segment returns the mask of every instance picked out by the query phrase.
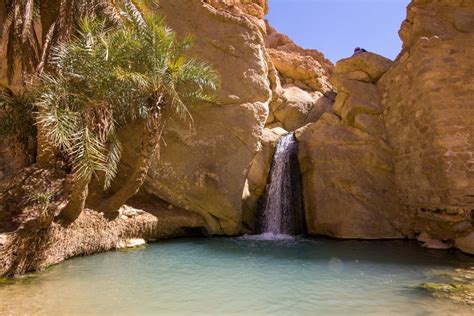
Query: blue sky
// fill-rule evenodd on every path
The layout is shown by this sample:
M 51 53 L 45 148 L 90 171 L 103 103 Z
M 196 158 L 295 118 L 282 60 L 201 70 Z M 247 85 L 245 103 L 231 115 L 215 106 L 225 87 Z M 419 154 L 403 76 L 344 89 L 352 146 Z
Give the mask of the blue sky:
M 401 49 L 401 42 L 398 36 L 400 26 L 406 15 L 406 8 L 410 0 L 269 0 L 270 11 L 266 18 L 279 32 L 287 34 L 299 45 L 305 48 L 312 48 L 317 49 L 324 53 L 326 57 L 335 62 L 340 59 L 351 55 L 355 47 L 359 46 L 387 57 L 393 59 L 397 56 Z

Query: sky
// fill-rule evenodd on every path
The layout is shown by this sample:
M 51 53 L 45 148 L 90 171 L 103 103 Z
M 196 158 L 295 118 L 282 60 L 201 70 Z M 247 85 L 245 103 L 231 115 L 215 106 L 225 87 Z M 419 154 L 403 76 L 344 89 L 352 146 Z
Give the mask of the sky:
M 355 47 L 361 47 L 389 58 L 394 59 L 401 50 L 401 41 L 398 35 L 398 31 L 402 22 L 406 16 L 406 8 L 411 0 L 269 0 L 269 13 L 266 17 L 272 26 L 276 28 L 278 32 L 286 34 L 298 44 L 304 48 L 316 49 L 324 53 L 327 58 L 334 62 L 347 57 L 351 56 Z

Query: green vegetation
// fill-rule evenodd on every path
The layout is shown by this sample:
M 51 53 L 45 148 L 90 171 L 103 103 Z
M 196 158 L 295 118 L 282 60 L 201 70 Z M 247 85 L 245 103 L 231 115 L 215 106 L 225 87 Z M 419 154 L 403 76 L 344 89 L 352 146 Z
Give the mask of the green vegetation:
M 158 151 L 163 128 L 170 117 L 175 116 L 187 122 L 193 128 L 193 121 L 187 106 L 199 102 L 216 102 L 213 92 L 218 84 L 218 76 L 211 67 L 186 55 L 192 41 L 189 36 L 179 41 L 173 32 L 166 26 L 161 18 L 153 14 L 143 15 L 131 1 L 80 0 L 71 8 L 64 5 L 69 1 L 57 1 L 57 10 L 52 10 L 55 1 L 49 0 L 44 2 L 12 0 L 5 2 L 9 16 L 5 26 L 8 30 L 9 78 L 14 74 L 14 52 L 17 51 L 23 73 L 28 73 L 27 90 L 34 91 L 34 99 L 27 102 L 16 102 L 13 95 L 6 96 L 4 104 L 15 102 L 15 120 L 9 120 L 9 124 L 38 127 L 38 162 L 45 152 L 56 153 L 45 160 L 52 160 L 57 156 L 63 157 L 72 168 L 74 180 L 70 201 L 60 214 L 59 219 L 65 223 L 71 223 L 79 216 L 84 208 L 90 181 L 95 176 L 103 182 L 104 190 L 109 187 L 116 174 L 121 157 L 121 142 L 118 134 L 119 130 L 132 124 L 141 131 L 141 150 L 137 154 L 136 168 L 119 190 L 102 201 L 97 208 L 111 218 L 115 217 L 119 208 L 138 191 L 143 183 L 151 163 Z M 35 32 L 34 21 L 40 22 L 44 31 L 41 41 Z M 32 121 L 28 124 L 21 122 L 19 118 Z M 5 126 L 4 131 L 11 131 L 13 126 Z M 36 112 L 33 125 L 33 108 Z
M 436 297 L 445 298 L 461 303 L 469 305 L 474 305 L 474 267 L 464 269 L 460 268 L 448 273 L 444 272 L 440 274 L 435 273 L 436 276 L 444 278 L 446 282 L 442 283 L 426 283 L 420 284 L 419 288 L 421 288 L 427 291 L 432 295 Z
M 68 41 L 74 33 L 79 21 L 84 18 L 94 16 L 106 17 L 110 20 L 118 22 L 120 18 L 120 9 L 115 3 L 122 3 L 122 1 L 94 0 L 0 0 L 0 10 L 4 10 L 6 17 L 3 27 L 6 31 L 7 43 L 6 47 L 7 65 L 7 76 L 10 82 L 16 72 L 21 73 L 24 84 L 29 83 L 33 80 L 35 73 L 41 73 L 50 57 L 51 48 Z M 132 4 L 130 0 L 123 0 L 123 2 Z M 22 69 L 17 69 L 18 64 Z

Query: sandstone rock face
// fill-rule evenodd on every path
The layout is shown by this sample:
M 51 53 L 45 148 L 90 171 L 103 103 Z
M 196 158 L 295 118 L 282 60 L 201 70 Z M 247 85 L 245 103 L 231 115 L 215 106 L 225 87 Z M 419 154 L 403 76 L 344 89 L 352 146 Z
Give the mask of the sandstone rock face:
M 328 75 L 332 72 L 333 66 L 331 62 L 324 58 L 323 54 L 315 50 L 305 50 L 298 46 L 290 39 L 286 36 L 276 32 L 267 22 L 267 36 L 266 41 L 267 51 L 275 67 L 279 73 L 284 84 L 293 84 L 303 89 L 308 90 L 319 91 L 325 94 L 329 93 L 334 89 L 328 81 Z
M 385 130 L 381 116 L 383 110 L 375 82 L 390 65 L 391 61 L 372 53 L 366 53 L 337 62 L 331 81 L 338 91 L 332 113 L 324 113 L 320 120 L 296 131 L 296 136 L 300 143 L 299 158 L 303 177 L 307 225 L 309 233 L 344 238 L 397 238 L 402 236 L 400 229 L 403 225 L 394 184 L 392 151 L 385 141 Z
M 266 45 L 268 54 L 274 68 L 271 78 L 273 95 L 270 107 L 271 113 L 266 123 L 279 124 L 289 131 L 293 131 L 308 123 L 317 121 L 323 113 L 330 110 L 333 102 L 334 88 L 329 81 L 329 76 L 332 72 L 334 67 L 332 63 L 325 58 L 323 54 L 315 50 L 307 50 L 298 46 L 289 38 L 285 35 L 277 32 L 267 22 L 266 27 L 267 32 Z
M 397 201 L 394 195 L 393 168 L 390 154 L 391 150 L 381 139 L 349 125 L 345 124 L 335 114 L 325 113 L 319 121 L 308 125 L 301 129 L 297 130 L 296 135 L 300 143 L 300 149 L 299 158 L 302 171 L 307 225 L 309 233 L 344 238 L 397 238 L 402 236 L 391 222 L 396 222 L 399 211 Z
M 436 238 L 445 240 L 460 237 L 455 228 L 455 224 L 464 221 L 471 222 L 474 211 L 474 108 L 472 104 L 474 97 L 474 29 L 474 2 L 470 1 L 425 0 L 412 2 L 408 9 L 408 16 L 402 27 L 400 34 L 404 44 L 404 48 L 396 63 L 378 82 L 384 108 L 383 116 L 389 143 L 394 150 L 395 179 L 399 198 L 404 212 L 411 220 L 410 229 L 417 233 L 427 230 Z
M 306 91 L 292 85 L 285 85 L 283 88 L 280 100 L 271 104 L 271 109 L 276 121 L 280 122 L 285 129 L 289 131 L 293 131 L 307 124 L 308 123 L 317 121 L 323 114 L 331 109 L 333 104 L 332 100 L 326 97 L 320 91 Z
M 161 149 L 161 157 L 150 169 L 144 190 L 167 201 L 172 204 L 201 213 L 206 219 L 210 233 L 231 235 L 239 233 L 242 220 L 242 194 L 250 164 L 260 147 L 260 140 L 265 122 L 268 115 L 268 104 L 271 98 L 271 92 L 268 79 L 268 65 L 266 61 L 263 29 L 253 22 L 255 17 L 245 13 L 262 14 L 251 10 L 265 7 L 263 1 L 210 1 L 211 4 L 234 4 L 242 9 L 240 14 L 234 14 L 226 5 L 219 10 L 201 1 L 187 0 L 161 0 L 160 5 L 160 12 L 165 18 L 168 25 L 179 35 L 192 34 L 195 40 L 192 50 L 192 54 L 212 64 L 221 76 L 221 87 L 217 94 L 222 104 L 218 106 L 197 106 L 190 109 L 194 120 L 195 129 L 191 131 L 184 125 L 176 121 L 169 122 L 163 136 L 164 140 Z M 124 158 L 129 165 L 133 164 L 135 151 L 140 141 L 132 130 L 126 137 Z
M 340 73 L 345 74 L 356 72 L 360 72 L 362 75 L 367 74 L 372 81 L 376 81 L 389 69 L 393 62 L 391 60 L 379 55 L 371 53 L 362 53 L 349 58 L 338 61 L 335 70 L 336 74 Z
M 235 15 L 241 15 L 245 14 L 256 17 L 262 19 L 268 11 L 268 7 L 267 0 L 205 0 L 204 2 L 208 3 L 217 9 L 223 10 L 227 10 L 231 11 Z

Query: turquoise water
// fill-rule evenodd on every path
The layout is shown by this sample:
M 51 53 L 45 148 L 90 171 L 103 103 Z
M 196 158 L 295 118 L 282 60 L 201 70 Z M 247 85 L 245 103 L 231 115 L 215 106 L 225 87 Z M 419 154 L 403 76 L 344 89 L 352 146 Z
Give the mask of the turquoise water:
M 451 271 L 455 268 L 474 265 L 474 259 L 457 252 L 426 251 L 413 242 L 401 241 L 342 241 L 323 239 L 299 239 L 263 240 L 248 237 L 228 238 L 183 239 L 152 244 L 141 250 L 129 252 L 112 252 L 70 260 L 31 277 L 0 286 L 0 315 L 9 315 L 184 315 L 425 315 L 470 315 L 473 310 L 445 299 L 434 298 L 413 287 L 423 282 L 436 281 L 433 272 Z

